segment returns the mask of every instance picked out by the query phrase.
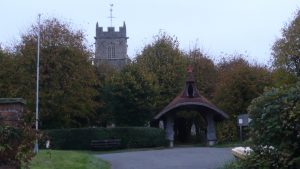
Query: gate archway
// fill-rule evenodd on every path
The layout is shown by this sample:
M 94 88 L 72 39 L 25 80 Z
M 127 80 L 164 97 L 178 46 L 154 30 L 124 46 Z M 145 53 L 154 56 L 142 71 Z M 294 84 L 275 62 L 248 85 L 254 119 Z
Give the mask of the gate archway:
M 166 136 L 170 143 L 170 147 L 173 147 L 174 135 L 174 120 L 176 113 L 180 110 L 194 110 L 202 114 L 205 119 L 207 123 L 207 140 L 209 145 L 214 145 L 217 140 L 215 128 L 215 122 L 223 120 L 229 118 L 229 117 L 226 113 L 219 109 L 208 100 L 204 97 L 200 95 L 196 85 L 191 66 L 188 69 L 188 74 L 183 91 L 160 112 L 154 117 L 155 120 L 164 119 L 165 123 Z

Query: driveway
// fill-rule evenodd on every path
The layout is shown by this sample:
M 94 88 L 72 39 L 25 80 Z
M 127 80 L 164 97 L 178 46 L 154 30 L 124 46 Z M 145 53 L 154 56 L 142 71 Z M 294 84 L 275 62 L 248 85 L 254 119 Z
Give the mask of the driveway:
M 115 153 L 107 154 L 95 155 L 98 157 L 107 161 L 112 164 L 112 169 L 215 169 L 222 166 L 226 162 L 234 158 L 231 152 L 231 148 L 209 148 L 191 147 L 189 148 L 178 148 L 158 150 L 143 151 L 131 152 Z

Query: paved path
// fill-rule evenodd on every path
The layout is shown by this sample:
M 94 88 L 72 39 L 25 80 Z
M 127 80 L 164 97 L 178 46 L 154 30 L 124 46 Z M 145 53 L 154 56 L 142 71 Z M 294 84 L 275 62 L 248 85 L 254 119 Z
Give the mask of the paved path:
M 226 161 L 233 159 L 230 148 L 206 148 L 193 147 L 189 148 L 178 148 L 157 150 L 130 152 L 116 153 L 97 155 L 96 156 L 109 162 L 112 164 L 112 169 L 215 169 L 222 166 Z

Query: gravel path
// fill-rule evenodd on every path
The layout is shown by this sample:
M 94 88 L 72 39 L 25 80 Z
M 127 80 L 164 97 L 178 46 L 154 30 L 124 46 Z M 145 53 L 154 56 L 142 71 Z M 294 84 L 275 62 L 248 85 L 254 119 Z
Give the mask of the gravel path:
M 178 148 L 159 150 L 142 151 L 132 152 L 115 153 L 107 154 L 96 155 L 96 156 L 109 162 L 112 164 L 112 169 L 215 169 L 222 166 L 226 161 L 233 159 L 230 148 L 206 148 L 193 147 L 189 148 Z

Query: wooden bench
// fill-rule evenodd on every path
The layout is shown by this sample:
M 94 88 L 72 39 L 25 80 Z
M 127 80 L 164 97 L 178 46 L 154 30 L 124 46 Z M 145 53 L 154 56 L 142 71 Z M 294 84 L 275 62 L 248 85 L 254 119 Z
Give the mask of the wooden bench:
M 94 150 L 102 150 L 113 149 L 120 148 L 121 143 L 121 139 L 106 139 L 104 140 L 91 140 L 91 149 Z

